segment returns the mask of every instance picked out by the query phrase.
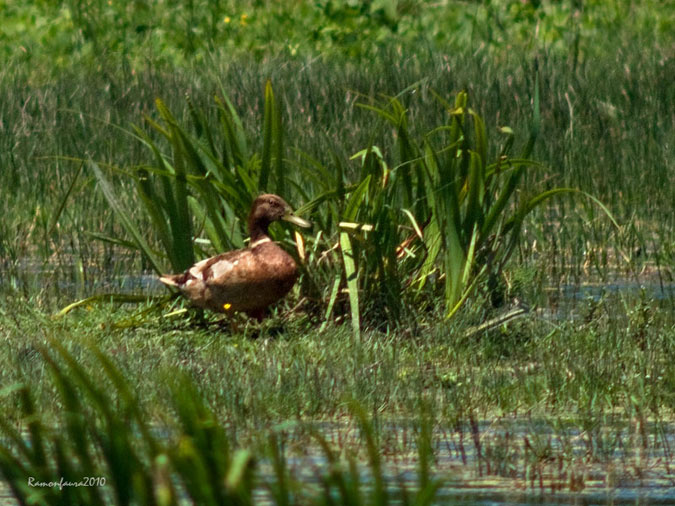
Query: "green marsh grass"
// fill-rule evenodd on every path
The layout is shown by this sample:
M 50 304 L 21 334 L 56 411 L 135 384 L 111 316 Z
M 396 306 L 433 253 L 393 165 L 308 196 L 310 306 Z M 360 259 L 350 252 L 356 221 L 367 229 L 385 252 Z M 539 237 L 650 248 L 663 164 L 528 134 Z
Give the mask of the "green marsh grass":
M 435 285 L 442 285 L 447 317 L 452 317 L 484 281 L 489 278 L 492 292 L 497 292 L 510 257 L 522 240 L 523 221 L 538 207 L 564 194 L 579 194 L 591 199 L 617 228 L 621 229 L 607 208 L 594 197 L 573 188 L 554 187 L 544 191 L 521 187 L 524 173 L 541 167 L 527 158 L 533 150 L 541 127 L 538 68 L 535 64 L 532 115 L 529 138 L 520 157 L 510 155 L 514 134 L 510 127 L 499 127 L 506 139 L 493 162 L 487 154 L 493 150 L 482 118 L 469 104 L 467 92 L 458 92 L 453 105 L 430 89 L 447 114 L 447 120 L 423 133 L 419 140 L 412 132 L 405 106 L 397 97 L 389 98 L 384 106 L 356 103 L 387 121 L 394 130 L 393 154 L 379 147 L 374 133 L 369 144 L 350 158 L 361 158 L 361 169 L 351 178 L 337 160 L 337 167 L 319 165 L 310 154 L 299 153 L 303 160 L 295 161 L 293 173 L 285 169 L 282 113 L 269 79 L 265 85 L 261 153 L 249 152 L 250 141 L 243 129 L 241 120 L 228 96 L 215 96 L 219 127 L 209 127 L 205 114 L 188 98 L 192 129 L 180 124 L 160 99 L 155 100 L 162 124 L 146 116 L 145 123 L 162 137 L 165 144 L 156 143 L 144 129 L 134 126 L 134 137 L 148 147 L 155 159 L 154 164 L 112 169 L 133 179 L 138 201 L 161 244 L 159 252 L 152 248 L 96 162 L 89 162 L 99 186 L 127 234 L 121 237 L 93 236 L 116 245 L 128 245 L 141 252 L 157 274 L 184 271 L 203 255 L 241 247 L 249 205 L 260 192 L 281 193 L 292 202 L 301 198 L 306 203 L 298 209 L 299 215 L 310 211 L 321 230 L 307 239 L 311 255 L 305 260 L 303 243 L 296 244 L 312 287 L 331 286 L 325 281 L 335 279 L 331 293 L 320 293 L 319 309 L 330 315 L 342 277 L 349 302 L 353 333 L 359 340 L 362 315 L 377 324 L 398 324 L 404 310 L 410 313 L 413 305 L 426 304 L 441 291 Z M 319 264 L 338 247 L 342 262 Z M 162 154 L 167 143 L 171 154 Z
M 498 129 L 507 137 L 493 162 L 487 156 L 493 150 L 482 117 L 469 106 L 466 92 L 458 93 L 453 105 L 429 89 L 446 111 L 447 120 L 415 137 L 406 109 L 398 96 L 418 90 L 419 84 L 408 88 L 382 106 L 357 102 L 390 123 L 396 140 L 389 144 L 396 155 L 379 146 L 378 123 L 368 145 L 350 158 L 361 158 L 361 168 L 351 177 L 335 157 L 336 168 L 316 163 L 314 155 L 300 152 L 301 161 L 293 161 L 294 172 L 285 169 L 282 111 L 268 80 L 265 86 L 260 153 L 248 149 L 253 143 L 244 130 L 241 119 L 227 95 L 215 96 L 218 127 L 209 126 L 206 111 L 197 108 L 188 95 L 191 129 L 179 123 L 161 99 L 155 101 L 161 122 L 145 116 L 145 124 L 164 141 L 157 143 L 145 129 L 135 126 L 132 138 L 144 144 L 153 155 L 154 163 L 129 167 L 109 166 L 116 172 L 133 180 L 138 204 L 133 208 L 145 210 L 146 220 L 161 246 L 153 248 L 95 160 L 88 163 L 104 196 L 127 235 L 116 237 L 93 233 L 91 237 L 139 250 L 157 274 L 184 271 L 200 257 L 242 246 L 248 209 L 255 196 L 263 192 L 281 193 L 292 202 L 300 198 L 307 203 L 297 212 L 311 211 L 321 228 L 309 241 L 310 253 L 304 271 L 314 289 L 335 278 L 330 294 L 319 293 L 319 308 L 329 316 L 340 288 L 339 277 L 345 280 L 354 335 L 359 339 L 362 314 L 379 323 L 395 324 L 403 313 L 437 295 L 435 280 L 442 280 L 447 317 L 453 316 L 486 277 L 496 290 L 512 252 L 519 246 L 524 219 L 552 197 L 580 191 L 564 187 L 525 193 L 519 188 L 526 168 L 538 165 L 526 158 L 532 153 L 541 127 L 538 68 L 535 61 L 530 137 L 521 156 L 510 156 L 514 130 L 505 126 Z M 54 229 L 79 174 L 78 170 L 59 205 L 50 230 Z M 343 269 L 330 262 L 318 263 L 337 248 L 341 251 Z M 590 196 L 618 229 L 618 224 L 604 205 Z M 299 243 L 299 255 L 305 256 Z
M 166 406 L 175 417 L 176 425 L 165 428 L 150 424 L 150 419 L 141 407 L 136 390 L 110 358 L 96 348 L 86 347 L 100 370 L 96 376 L 88 372 L 69 351 L 53 340 L 46 346 L 39 346 L 38 350 L 56 391 L 61 413 L 58 425 L 50 425 L 47 417 L 41 414 L 30 386 L 18 383 L 3 390 L 3 396 L 17 397 L 21 419 L 17 427 L 9 417 L 0 417 L 0 428 L 3 438 L 0 448 L 0 475 L 8 482 L 13 496 L 22 504 L 185 504 L 257 504 L 254 495 L 261 486 L 268 490 L 275 504 L 305 504 L 384 505 L 402 497 L 406 504 L 431 504 L 441 482 L 430 477 L 430 428 L 422 429 L 419 440 L 419 480 L 414 490 L 409 492 L 403 481 L 393 489 L 385 483 L 380 454 L 370 416 L 354 403 L 350 409 L 358 423 L 365 444 L 373 485 L 367 486 L 354 455 L 345 460 L 339 457 L 321 433 L 315 432 L 313 436 L 323 453 L 327 469 L 319 472 L 320 486 L 317 490 L 301 489 L 290 473 L 284 454 L 279 451 L 279 435 L 272 432 L 267 446 L 260 457 L 250 450 L 234 447 L 227 428 L 217 417 L 188 375 L 179 375 L 170 382 L 171 405 Z M 257 475 L 264 454 L 271 454 L 274 472 L 261 480 Z M 66 483 L 64 488 L 31 484 Z M 88 486 L 67 485 L 86 482 L 89 476 L 94 481 Z
M 466 339 L 465 331 L 473 316 L 462 311 L 459 320 L 440 325 L 430 313 L 417 333 L 365 331 L 363 342 L 351 341 L 349 328 L 330 326 L 323 334 L 301 319 L 289 321 L 281 334 L 274 332 L 274 323 L 257 339 L 214 332 L 217 327 L 195 328 L 189 321 L 169 321 L 156 309 L 145 326 L 116 329 L 113 324 L 134 311 L 111 306 L 80 308 L 69 318 L 53 320 L 35 305 L 19 296 L 3 305 L 3 385 L 26 379 L 14 365 L 36 367 L 32 348 L 47 338 L 60 339 L 86 368 L 94 368 L 93 362 L 80 352 L 82 347 L 91 341 L 124 366 L 125 373 L 150 403 L 162 404 L 161 373 L 178 367 L 192 374 L 218 413 L 242 428 L 302 415 L 309 418 L 330 418 L 341 414 L 344 396 L 351 394 L 365 409 L 393 414 L 414 412 L 419 400 L 429 395 L 437 402 L 437 415 L 469 414 L 473 410 L 482 417 L 492 413 L 583 413 L 606 409 L 629 413 L 632 401 L 650 416 L 667 418 L 674 404 L 672 378 L 672 314 L 666 301 L 645 301 L 641 307 L 610 298 L 599 303 L 594 318 L 546 323 L 534 318 Z M 55 407 L 46 391 L 39 401 L 47 413 Z M 46 378 L 41 373 L 32 378 L 38 383 Z
M 422 51 L 437 51 L 487 54 L 497 59 L 508 59 L 512 53 L 539 47 L 556 56 L 564 58 L 574 68 L 592 62 L 607 49 L 634 45 L 668 50 L 672 41 L 673 9 L 672 4 L 649 0 L 634 4 L 614 1 L 588 3 L 547 1 L 525 2 L 495 2 L 472 4 L 452 0 L 445 2 L 372 2 L 366 1 L 321 3 L 301 1 L 290 4 L 270 5 L 251 0 L 210 2 L 206 0 L 196 0 L 187 4 L 118 4 L 95 0 L 83 2 L 69 0 L 57 5 L 45 5 L 34 0 L 29 0 L 21 6 L 8 5 L 0 15 L 0 22 L 5 26 L 0 55 L 26 66 L 33 66 L 35 78 L 44 78 L 46 73 L 36 70 L 46 64 L 50 69 L 48 77 L 72 65 L 81 66 L 94 65 L 105 70 L 116 64 L 124 64 L 130 72 L 150 59 L 166 65 L 182 67 L 206 61 L 215 53 L 220 57 L 245 57 L 248 61 L 269 56 L 334 59 L 342 57 L 374 59 L 382 48 L 391 47 Z
M 121 272 L 137 271 L 150 266 L 139 258 L 122 259 L 120 248 L 91 241 L 90 233 L 119 237 L 119 224 L 113 219 L 102 195 L 90 190 L 96 182 L 89 167 L 76 179 L 80 163 L 61 158 L 86 154 L 99 163 L 128 167 L 150 165 L 149 150 L 112 125 L 129 128 L 147 114 L 156 119 L 154 100 L 160 96 L 181 124 L 190 125 L 190 110 L 183 96 L 188 90 L 198 110 L 205 111 L 207 124 L 215 128 L 218 110 L 211 100 L 219 90 L 226 90 L 255 152 L 263 152 L 259 126 L 264 110 L 262 74 L 272 77 L 283 121 L 286 171 L 313 163 L 298 153 L 308 153 L 321 167 L 341 168 L 354 181 L 360 169 L 360 159 L 348 160 L 373 141 L 373 114 L 354 106 L 379 92 L 391 96 L 420 81 L 400 99 L 408 112 L 410 127 L 421 133 L 443 122 L 443 113 L 429 90 L 468 90 L 471 102 L 484 121 L 489 135 L 494 137 L 496 128 L 508 124 L 514 131 L 516 154 L 523 149 L 531 119 L 532 71 L 527 60 L 493 63 L 484 56 L 473 59 L 456 56 L 383 53 L 383 61 L 366 67 L 344 62 L 344 69 L 321 62 L 263 61 L 251 67 L 220 63 L 200 70 L 198 83 L 190 77 L 192 71 L 178 71 L 168 75 L 151 67 L 134 75 L 121 73 L 108 75 L 95 74 L 87 81 L 67 71 L 57 81 L 30 88 L 23 72 L 3 73 L 3 119 L 2 186 L 6 193 L 1 242 L 6 266 L 20 258 L 57 259 L 65 268 L 74 259 L 81 264 L 85 287 L 101 273 L 100 268 Z M 621 54 L 575 70 L 554 56 L 539 56 L 541 133 L 532 156 L 548 167 L 528 172 L 523 183 L 529 188 L 541 177 L 541 191 L 555 186 L 576 187 L 596 196 L 607 205 L 623 228 L 619 234 L 594 205 L 558 199 L 545 209 L 536 209 L 524 226 L 525 241 L 518 247 L 518 257 L 542 265 L 534 268 L 554 282 L 561 277 L 576 282 L 588 273 L 604 276 L 657 270 L 666 282 L 672 274 L 672 158 L 668 141 L 673 125 L 667 112 L 669 80 L 665 79 L 672 62 L 622 48 Z M 135 214 L 130 184 L 114 176 L 112 182 L 126 209 Z M 59 298 L 53 274 L 42 282 L 43 291 Z M 616 119 L 606 118 L 601 101 L 617 104 Z M 384 153 L 393 153 L 393 137 L 377 143 Z M 54 219 L 71 184 L 75 183 L 64 210 Z M 78 271 L 72 268 L 57 270 L 75 282 Z M 151 227 L 141 216 L 135 216 L 142 232 Z M 334 277 L 321 281 L 332 287 Z M 653 181 L 656 191 L 645 192 Z M 617 66 L 630 69 L 618 73 Z
M 48 368 L 37 350 L 49 337 L 62 343 L 88 373 L 99 378 L 101 367 L 85 350 L 93 343 L 112 359 L 138 392 L 138 404 L 150 423 L 179 425 L 167 386 L 179 370 L 190 376 L 235 447 L 270 456 L 277 470 L 269 488 L 281 504 L 296 501 L 295 488 L 277 485 L 292 474 L 273 453 L 284 448 L 269 445 L 269 427 L 292 420 L 354 420 L 346 399 L 354 399 L 369 414 L 382 458 L 404 459 L 412 439 L 405 429 L 396 438 L 381 429 L 389 419 L 418 417 L 422 398 L 435 402 L 431 423 L 446 436 L 433 450 L 449 445 L 474 473 L 460 482 L 506 476 L 520 487 L 588 491 L 606 477 L 605 489 L 645 474 L 651 464 L 673 463 L 673 298 L 653 299 L 649 284 L 673 286 L 673 98 L 672 8 L 662 3 L 587 3 L 576 13 L 572 2 L 517 3 L 461 4 L 470 10 L 398 12 L 401 38 L 368 10 L 357 13 L 317 13 L 325 22 L 281 11 L 251 12 L 251 23 L 238 29 L 235 51 L 204 53 L 179 43 L 186 31 L 168 30 L 175 39 L 166 52 L 147 53 L 140 44 L 149 31 L 126 30 L 129 15 L 75 20 L 84 31 L 73 30 L 63 12 L 49 13 L 30 3 L 0 12 L 0 25 L 27 15 L 27 30 L 3 32 L 4 50 L 15 51 L 0 72 L 0 334 L 0 385 L 26 384 L 49 430 L 64 418 Z M 414 139 L 447 120 L 431 89 L 446 98 L 465 90 L 491 139 L 507 124 L 514 132 L 513 154 L 524 151 L 531 126 L 535 57 L 539 66 L 541 130 L 531 156 L 544 166 L 524 174 L 523 187 L 537 191 L 573 186 L 600 198 L 622 226 L 619 232 L 592 203 L 562 199 L 534 210 L 523 224 L 522 238 L 505 273 L 508 291 L 551 309 L 468 338 L 468 330 L 488 318 L 484 289 L 449 322 L 438 321 L 445 310 L 437 298 L 394 327 L 361 325 L 359 342 L 330 314 L 349 315 L 343 278 L 332 272 L 303 276 L 299 284 L 311 303 L 283 318 L 284 306 L 257 332 L 258 338 L 225 334 L 211 319 L 196 325 L 190 320 L 168 319 L 151 306 L 131 310 L 114 304 L 82 305 L 66 319 L 53 320 L 49 315 L 76 299 L 108 291 L 102 281 L 152 270 L 149 261 L 114 244 L 92 240 L 92 236 L 122 237 L 125 233 L 97 184 L 92 167 L 72 158 L 96 160 L 100 168 L 152 166 L 157 157 L 126 133 L 145 116 L 163 122 L 154 100 L 160 97 L 179 125 L 195 124 L 186 93 L 210 130 L 219 126 L 219 110 L 211 98 L 225 91 L 237 113 L 251 153 L 263 153 L 264 83 L 270 78 L 283 121 L 284 167 L 297 178 L 301 167 L 329 167 L 354 182 L 364 169 L 363 156 L 352 157 L 374 143 L 384 155 L 395 153 L 397 139 L 384 121 L 374 130 L 374 114 L 355 104 L 380 105 L 398 94 Z M 577 301 L 572 311 L 565 310 L 565 284 L 579 286 L 591 279 L 604 283 L 629 279 L 648 285 L 641 298 L 609 292 L 600 298 Z M 138 207 L 132 179 L 108 173 L 111 188 L 153 249 L 162 243 Z M 4 390 L 0 405 L 12 424 L 23 419 L 19 398 Z M 360 57 L 355 48 L 369 46 L 348 33 L 356 26 L 361 33 L 387 35 Z M 525 432 L 530 448 L 508 436 L 524 418 L 532 420 Z M 306 245 L 310 255 L 338 244 L 322 235 Z M 495 439 L 479 422 L 497 417 L 504 430 Z M 81 36 L 98 36 L 99 49 L 113 39 L 120 52 L 101 52 Z M 340 433 L 327 437 L 338 454 L 345 453 L 348 438 Z M 369 231 L 340 228 L 354 248 Z M 281 16 L 280 37 L 265 28 L 264 16 Z M 156 484 L 166 483 L 166 461 L 156 462 Z M 42 16 L 49 18 L 50 33 L 31 31 Z M 159 24 L 186 19 L 167 8 Z M 326 256 L 336 266 L 344 264 L 344 257 L 336 249 Z M 377 152 L 371 149 L 365 168 L 378 166 Z M 301 178 L 304 191 L 314 192 L 319 183 Z M 488 147 L 488 159 L 498 157 L 499 142 Z M 143 325 L 117 326 L 137 319 L 143 310 Z M 329 228 L 336 229 L 341 220 L 338 208 Z M 471 456 L 479 445 L 482 457 L 478 464 Z M 348 464 L 340 479 L 350 484 Z M 575 444 L 586 445 L 581 458 Z M 542 427 L 553 428 L 550 441 Z M 306 449 L 308 438 L 295 445 Z

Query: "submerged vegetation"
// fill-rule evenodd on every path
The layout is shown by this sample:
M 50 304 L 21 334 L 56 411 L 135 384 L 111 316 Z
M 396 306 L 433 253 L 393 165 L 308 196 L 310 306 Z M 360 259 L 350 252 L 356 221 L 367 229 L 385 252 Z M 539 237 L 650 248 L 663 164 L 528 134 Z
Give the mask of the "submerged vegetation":
M 114 2 L 8 3 L 0 8 L 0 54 L 7 63 L 0 72 L 0 224 L 0 471 L 16 500 L 41 504 L 93 504 L 254 503 L 268 499 L 277 504 L 428 504 L 461 485 L 497 487 L 495 501 L 510 493 L 600 494 L 608 502 L 619 485 L 651 500 L 672 486 L 675 396 L 674 239 L 675 11 L 671 3 L 546 1 L 422 2 L 393 1 L 263 2 Z M 275 224 L 271 235 L 297 258 L 303 272 L 293 293 L 263 322 L 234 332 L 212 315 L 190 315 L 179 300 L 158 296 L 154 273 L 182 269 L 194 259 L 246 245 L 245 213 L 260 191 L 277 192 L 316 226 L 302 236 Z M 27 476 L 43 482 L 95 475 L 107 479 L 105 487 L 59 489 L 27 487 Z M 514 301 L 532 309 L 525 317 L 485 327 Z M 67 317 L 52 317 L 66 305 Z

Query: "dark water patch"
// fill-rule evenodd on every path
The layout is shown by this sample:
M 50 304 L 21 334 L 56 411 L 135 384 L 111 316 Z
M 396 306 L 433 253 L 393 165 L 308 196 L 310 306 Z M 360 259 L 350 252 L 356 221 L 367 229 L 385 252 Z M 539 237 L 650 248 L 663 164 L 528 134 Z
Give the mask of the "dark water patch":
M 41 264 L 23 264 L 20 268 L 0 269 L 0 290 L 8 289 L 28 294 L 46 293 L 57 300 L 64 301 L 88 297 L 103 293 L 133 294 L 140 295 L 155 295 L 166 293 L 165 287 L 158 281 L 158 277 L 153 272 L 144 272 L 140 274 L 123 274 L 103 268 L 88 268 L 85 274 L 75 268 L 65 271 L 59 268 Z

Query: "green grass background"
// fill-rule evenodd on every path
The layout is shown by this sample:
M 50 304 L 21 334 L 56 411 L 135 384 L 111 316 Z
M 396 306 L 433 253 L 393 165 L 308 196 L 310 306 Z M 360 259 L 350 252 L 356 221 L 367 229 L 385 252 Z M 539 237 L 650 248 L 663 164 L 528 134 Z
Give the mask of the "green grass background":
M 271 78 L 282 106 L 287 157 L 292 160 L 296 147 L 331 167 L 333 152 L 353 171 L 359 165 L 347 159 L 373 140 L 377 145 L 390 142 L 373 115 L 353 106 L 383 95 L 394 95 L 416 84 L 403 98 L 416 132 L 440 123 L 443 112 L 429 91 L 433 90 L 448 98 L 465 88 L 493 137 L 498 126 L 512 126 L 520 143 L 525 143 L 530 120 L 535 58 L 540 68 L 542 129 L 533 157 L 549 167 L 530 176 L 532 188 L 575 186 L 602 199 L 624 227 L 620 238 L 592 205 L 562 200 L 538 212 L 528 228 L 524 251 L 527 258 L 543 258 L 539 268 L 563 265 L 552 277 L 578 275 L 585 260 L 619 266 L 619 244 L 640 272 L 645 264 L 669 267 L 673 265 L 673 111 L 673 3 L 586 2 L 504 2 L 477 3 L 375 2 L 298 2 L 284 6 L 262 2 L 131 2 L 64 2 L 57 7 L 35 2 L 7 3 L 2 12 L 0 48 L 7 63 L 0 74 L 2 129 L 0 157 L 3 215 L 0 244 L 6 274 L 23 258 L 48 258 L 96 272 L 118 254 L 88 240 L 85 231 L 111 233 L 116 226 L 92 178 L 79 179 L 57 224 L 52 222 L 79 165 L 57 157 L 85 157 L 124 168 L 147 162 L 150 154 L 121 130 L 142 122 L 143 113 L 155 117 L 153 99 L 162 98 L 180 119 L 187 120 L 186 93 L 205 110 L 212 108 L 212 97 L 222 89 L 228 93 L 256 143 L 265 79 Z
M 675 325 L 672 296 L 657 300 L 651 290 L 584 301 L 561 321 L 532 318 L 479 337 L 465 338 L 465 330 L 485 317 L 480 301 L 474 301 L 455 321 L 443 322 L 433 304 L 401 328 L 366 329 L 363 343 L 354 343 L 346 325 L 332 324 L 319 335 L 316 320 L 300 315 L 277 332 L 277 316 L 267 326 L 236 337 L 150 312 L 140 326 L 116 331 L 111 324 L 128 319 L 135 310 L 104 305 L 78 311 L 59 321 L 49 315 L 74 299 L 107 290 L 102 280 L 141 272 L 148 267 L 139 256 L 89 238 L 90 231 L 119 237 L 123 232 L 87 169 L 75 180 L 80 164 L 67 158 L 87 158 L 124 168 L 149 162 L 150 153 L 122 130 L 141 123 L 144 113 L 156 119 L 154 100 L 160 96 L 182 122 L 189 118 L 185 95 L 209 112 L 218 91 L 226 90 L 255 144 L 262 115 L 264 82 L 271 78 L 282 110 L 288 159 L 302 164 L 295 147 L 330 167 L 337 156 L 353 175 L 359 166 L 348 159 L 373 141 L 386 151 L 391 148 L 385 125 L 354 104 L 400 93 L 415 132 L 442 122 L 443 113 L 431 90 L 447 98 L 464 89 L 493 137 L 498 126 L 510 126 L 524 145 L 530 123 L 535 60 L 540 72 L 542 129 L 532 157 L 546 164 L 527 177 L 532 192 L 556 186 L 577 187 L 602 199 L 621 225 L 618 233 L 594 205 L 564 198 L 536 211 L 526 224 L 522 245 L 508 273 L 528 297 L 547 308 L 559 302 L 555 287 L 563 283 L 619 280 L 672 287 L 675 217 L 675 2 L 559 1 L 409 2 L 405 1 L 227 2 L 0 1 L 0 220 L 0 377 L 2 385 L 29 382 L 48 419 L 60 412 L 45 367 L 33 346 L 50 338 L 59 340 L 91 371 L 96 367 L 82 348 L 93 343 L 111 356 L 141 393 L 140 400 L 156 421 L 168 420 L 166 378 L 178 367 L 192 376 L 220 418 L 252 439 L 259 429 L 290 418 L 331 419 L 347 414 L 345 399 L 354 398 L 374 417 L 414 416 L 424 398 L 434 403 L 436 424 L 469 423 L 470 418 L 529 415 L 565 421 L 592 431 L 617 413 L 631 422 L 620 432 L 628 437 L 640 420 L 671 421 L 675 400 Z M 133 213 L 135 200 L 127 181 L 120 177 L 113 181 Z M 17 403 L 5 395 L 0 401 L 9 417 L 19 416 Z M 657 425 L 651 444 L 658 446 L 666 425 Z M 65 206 L 59 211 L 72 181 L 76 180 Z M 567 463 L 578 463 L 573 455 L 560 453 Z

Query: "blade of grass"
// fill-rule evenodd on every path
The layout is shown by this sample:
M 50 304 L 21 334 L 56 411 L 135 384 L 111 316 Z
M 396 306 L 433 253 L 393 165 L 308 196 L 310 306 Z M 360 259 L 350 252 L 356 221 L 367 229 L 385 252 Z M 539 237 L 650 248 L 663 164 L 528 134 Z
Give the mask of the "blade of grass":
M 120 220 L 124 228 L 132 237 L 139 249 L 146 257 L 157 274 L 162 274 L 164 270 L 159 260 L 154 254 L 152 250 L 130 217 L 125 210 L 123 205 L 115 195 L 111 185 L 105 177 L 101 170 L 95 162 L 89 160 L 89 164 L 107 201 Z

